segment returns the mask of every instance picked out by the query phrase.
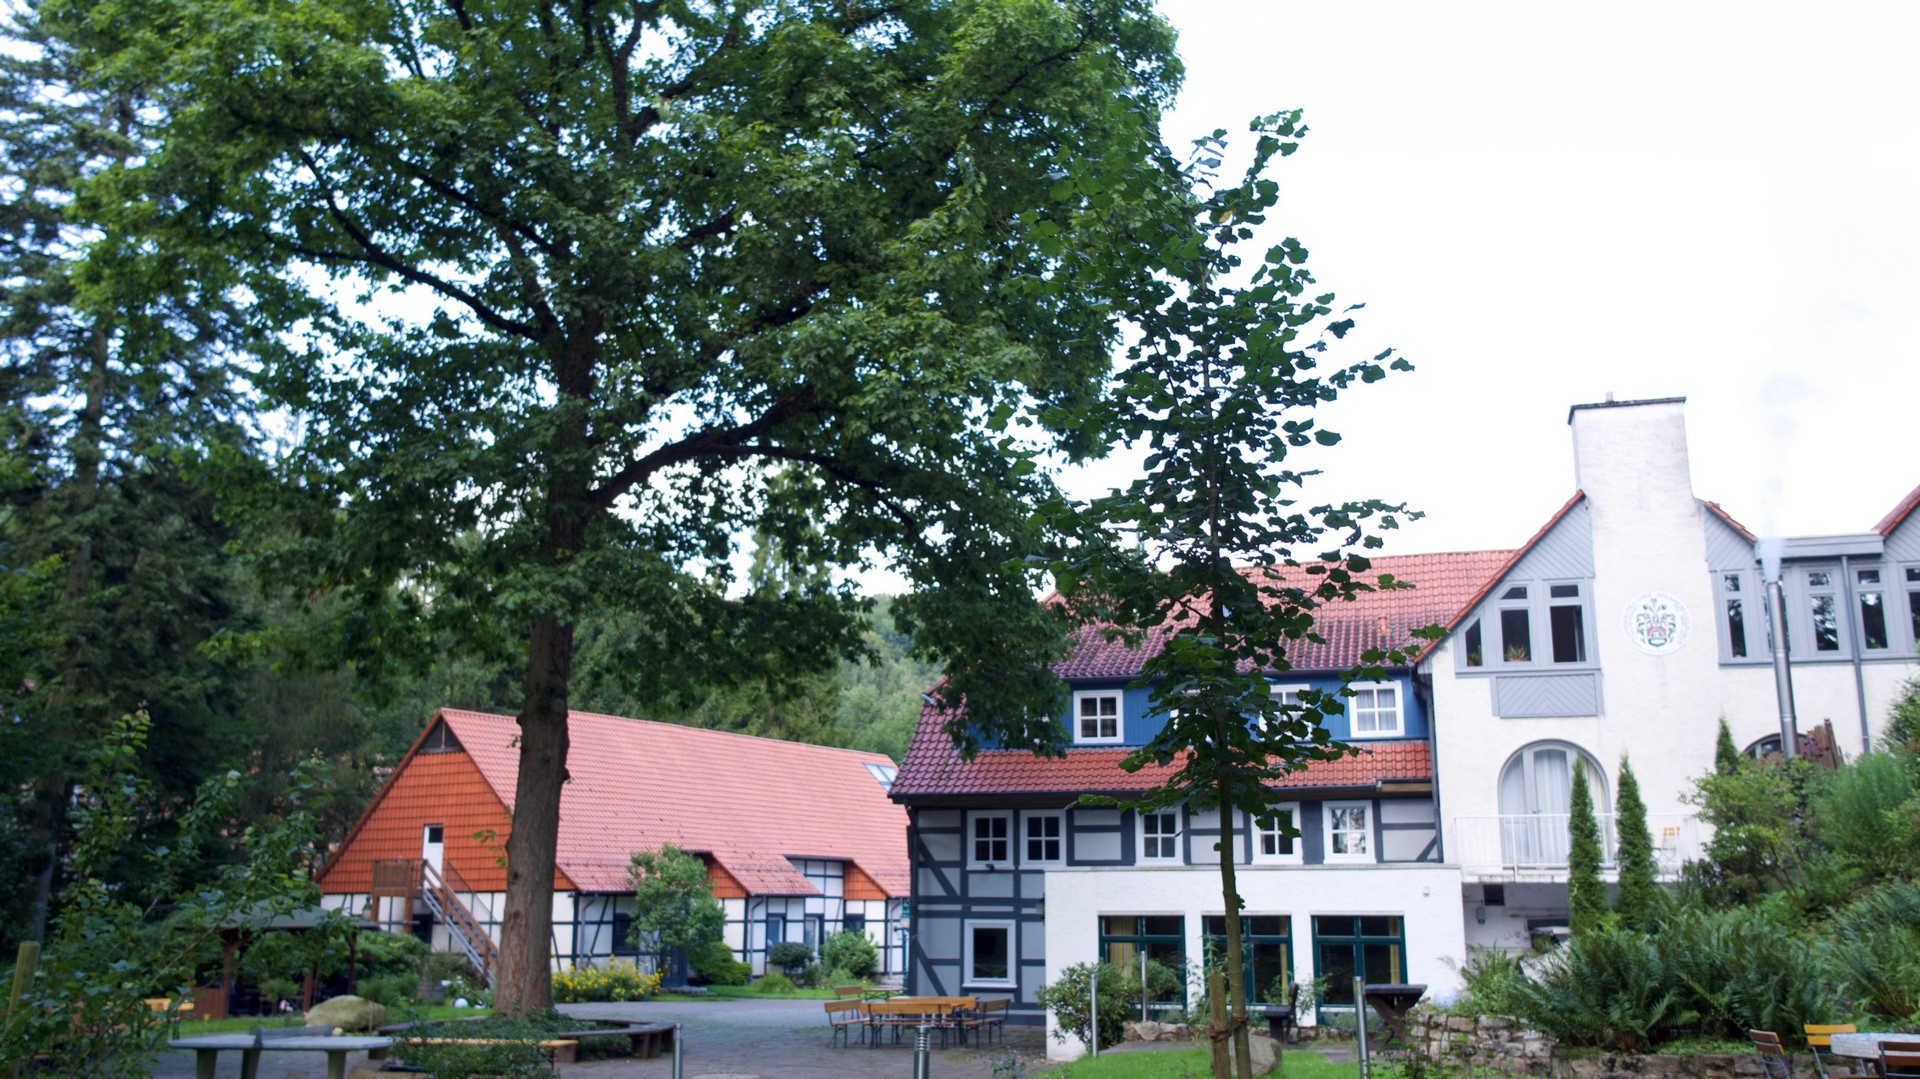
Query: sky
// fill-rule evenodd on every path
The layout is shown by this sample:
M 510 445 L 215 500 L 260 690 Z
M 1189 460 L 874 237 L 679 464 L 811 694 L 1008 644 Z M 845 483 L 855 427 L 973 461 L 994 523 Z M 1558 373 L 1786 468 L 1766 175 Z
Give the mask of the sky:
M 1417 371 L 1354 390 L 1323 418 L 1345 441 L 1312 461 L 1325 470 L 1308 497 L 1404 500 L 1427 515 L 1390 538 L 1389 553 L 1512 547 L 1524 542 L 1574 490 L 1567 407 L 1578 402 L 1685 395 L 1693 486 L 1761 535 L 1865 532 L 1920 479 L 1920 128 L 1912 113 L 1920 101 L 1920 5 L 1331 3 L 1162 0 L 1161 10 L 1178 28 L 1187 84 L 1163 131 L 1175 147 L 1218 126 L 1241 132 L 1254 114 L 1301 107 L 1312 133 L 1276 175 L 1284 191 L 1274 234 L 1299 237 L 1318 281 L 1344 303 L 1365 302 L 1350 359 L 1392 345 Z M 1124 480 L 1133 463 L 1125 458 L 1071 477 L 1079 494 Z

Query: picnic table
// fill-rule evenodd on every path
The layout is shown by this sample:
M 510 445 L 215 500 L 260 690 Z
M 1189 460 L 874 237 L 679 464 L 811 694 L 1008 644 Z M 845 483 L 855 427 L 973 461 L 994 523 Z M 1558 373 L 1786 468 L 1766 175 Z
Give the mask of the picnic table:
M 260 1055 L 263 1050 L 282 1051 L 325 1051 L 328 1055 L 328 1079 L 344 1079 L 347 1053 L 364 1050 L 373 1058 L 383 1057 L 393 1040 L 386 1037 L 319 1035 L 303 1035 L 284 1037 L 263 1037 L 258 1030 L 253 1033 L 203 1035 L 170 1040 L 169 1048 L 195 1050 L 197 1079 L 213 1079 L 218 1055 L 221 1050 L 239 1050 L 242 1056 L 241 1079 L 255 1079 L 258 1073 Z
M 1904 1032 L 1867 1032 L 1863 1033 L 1837 1033 L 1832 1035 L 1831 1051 L 1835 1055 L 1852 1058 L 1878 1061 L 1881 1055 L 1880 1047 L 1883 1042 L 1920 1042 L 1920 1033 Z

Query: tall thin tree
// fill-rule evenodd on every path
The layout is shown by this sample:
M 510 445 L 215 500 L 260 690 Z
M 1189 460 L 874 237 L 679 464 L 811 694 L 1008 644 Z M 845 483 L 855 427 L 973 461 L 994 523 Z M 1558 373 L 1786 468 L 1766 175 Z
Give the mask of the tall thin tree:
M 1628 759 L 1623 755 L 1620 765 L 1616 809 L 1616 833 L 1618 874 L 1618 891 L 1614 908 L 1623 924 L 1644 931 L 1651 931 L 1659 899 L 1653 843 L 1648 826 L 1646 808 Z
M 1583 761 L 1575 761 L 1569 805 L 1568 895 L 1571 932 L 1577 936 L 1604 923 L 1608 910 L 1606 886 L 1599 876 L 1603 857 L 1600 830 Z

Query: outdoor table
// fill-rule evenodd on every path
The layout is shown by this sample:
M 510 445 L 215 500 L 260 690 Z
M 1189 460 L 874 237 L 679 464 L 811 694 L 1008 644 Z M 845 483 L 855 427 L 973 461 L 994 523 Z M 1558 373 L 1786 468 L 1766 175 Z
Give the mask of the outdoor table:
M 344 1079 L 347 1053 L 364 1050 L 373 1056 L 383 1056 L 393 1040 L 385 1037 L 345 1036 L 306 1036 L 262 1039 L 254 1033 L 234 1033 L 181 1038 L 169 1041 L 169 1048 L 195 1050 L 197 1079 L 214 1079 L 217 1055 L 221 1050 L 236 1049 L 242 1052 L 242 1079 L 255 1079 L 258 1073 L 260 1055 L 263 1050 L 282 1051 L 325 1051 L 328 1057 L 327 1068 L 328 1079 Z
M 1425 993 L 1427 986 L 1423 984 L 1367 983 L 1363 988 L 1365 999 L 1381 1017 L 1392 1040 L 1406 1042 L 1405 1013 L 1411 1009 Z
M 1831 1052 L 1835 1055 L 1858 1059 L 1878 1061 L 1881 1055 L 1880 1047 L 1883 1042 L 1905 1042 L 1920 1043 L 1920 1033 L 1904 1032 L 1870 1032 L 1866 1033 L 1837 1033 L 1832 1036 Z

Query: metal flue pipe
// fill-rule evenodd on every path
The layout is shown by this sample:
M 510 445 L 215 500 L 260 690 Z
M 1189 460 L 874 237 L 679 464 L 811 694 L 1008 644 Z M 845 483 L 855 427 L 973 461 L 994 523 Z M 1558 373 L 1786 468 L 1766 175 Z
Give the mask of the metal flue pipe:
M 1786 612 L 1782 582 L 1784 542 L 1780 537 L 1766 537 L 1756 543 L 1755 552 L 1761 566 L 1767 605 L 1772 664 L 1779 714 L 1781 749 L 1784 758 L 1790 759 L 1798 755 L 1797 726 L 1787 634 Z

